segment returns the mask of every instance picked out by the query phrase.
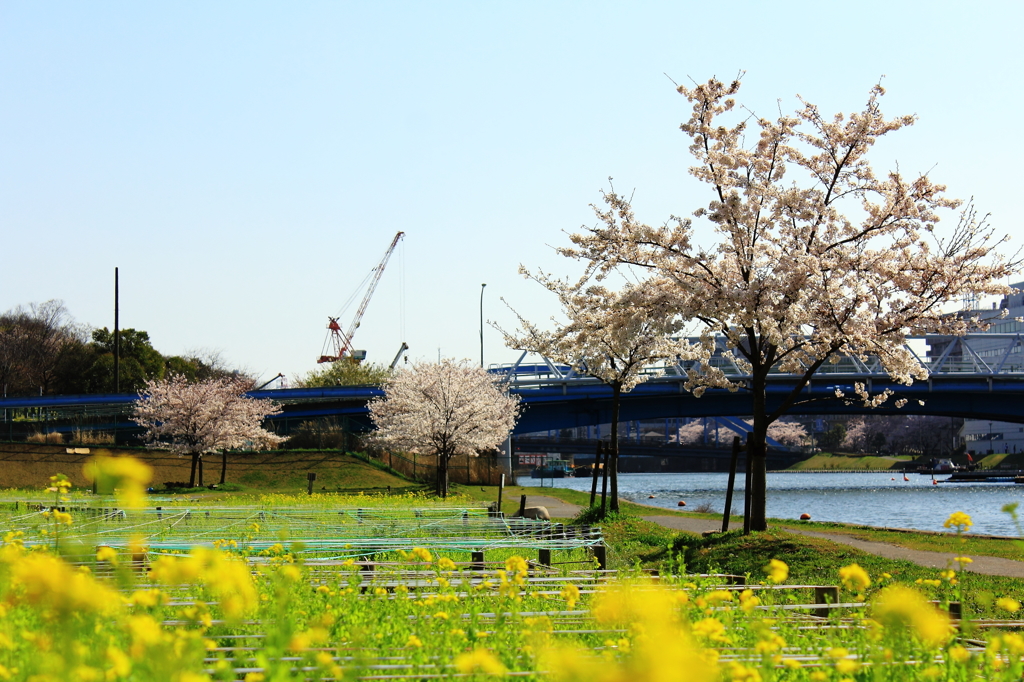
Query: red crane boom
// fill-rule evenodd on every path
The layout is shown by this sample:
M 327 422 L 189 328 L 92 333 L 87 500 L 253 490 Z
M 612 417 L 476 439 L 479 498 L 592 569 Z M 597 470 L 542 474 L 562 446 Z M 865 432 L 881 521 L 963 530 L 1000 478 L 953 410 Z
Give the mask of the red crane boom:
M 371 272 L 369 287 L 360 304 L 347 332 L 343 331 L 339 325 L 336 317 L 329 317 L 328 329 L 329 333 L 328 342 L 333 350 L 333 355 L 324 354 L 319 357 L 317 363 L 334 362 L 346 356 L 351 357 L 352 351 L 352 338 L 359 325 L 377 285 L 390 258 L 398 243 L 404 236 L 404 232 L 399 231 L 395 236 L 380 262 L 375 266 Z

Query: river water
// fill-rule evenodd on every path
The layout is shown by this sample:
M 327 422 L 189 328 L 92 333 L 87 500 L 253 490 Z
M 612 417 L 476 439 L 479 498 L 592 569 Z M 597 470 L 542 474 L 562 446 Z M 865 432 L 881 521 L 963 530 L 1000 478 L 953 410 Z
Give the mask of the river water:
M 1024 518 L 1024 486 L 1011 483 L 933 483 L 930 476 L 908 473 L 906 482 L 902 473 L 768 473 L 767 478 L 767 515 L 772 518 L 797 519 L 803 513 L 809 513 L 815 521 L 830 521 L 871 526 L 943 531 L 943 523 L 953 511 L 961 511 L 970 515 L 974 522 L 971 533 L 1016 536 L 1018 532 L 1009 515 L 1000 510 L 1004 504 L 1021 501 L 1021 514 Z M 706 503 L 719 513 L 723 512 L 728 473 L 659 473 L 655 474 L 619 474 L 619 496 L 637 503 L 678 510 L 678 501 L 685 500 L 687 511 Z M 519 476 L 519 485 L 559 487 L 590 492 L 591 478 L 537 479 Z M 737 476 L 732 509 L 734 514 L 741 515 L 743 508 L 743 474 Z

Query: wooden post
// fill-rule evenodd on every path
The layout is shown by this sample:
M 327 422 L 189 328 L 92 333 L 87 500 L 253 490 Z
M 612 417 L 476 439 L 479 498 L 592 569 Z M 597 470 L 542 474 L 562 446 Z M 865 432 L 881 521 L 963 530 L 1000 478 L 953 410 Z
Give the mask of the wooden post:
M 471 562 L 470 569 L 476 571 L 481 571 L 485 570 L 485 566 L 484 551 L 471 551 Z
M 590 507 L 593 508 L 596 502 L 596 496 L 598 476 L 602 455 L 602 444 L 598 441 L 593 468 L 592 482 L 592 486 L 590 498 Z
M 523 517 L 525 513 L 526 504 L 527 500 L 527 495 L 523 494 L 521 497 L 520 505 L 518 513 L 519 517 Z
M 318 475 L 314 472 L 307 472 L 308 490 L 308 495 L 313 495 L 313 485 Z
M 818 586 L 814 588 L 815 604 L 831 604 L 838 603 L 839 593 L 838 587 L 834 586 Z M 824 608 L 815 610 L 814 614 L 825 619 L 829 616 L 830 609 Z
M 596 545 L 592 548 L 600 570 L 605 570 L 607 566 L 606 555 L 606 547 L 602 544 Z
M 551 566 L 551 550 L 546 548 L 538 549 L 538 564 L 545 566 Z
M 745 479 L 744 502 L 744 522 L 743 535 L 749 535 L 751 528 L 752 485 L 751 487 L 752 469 L 752 458 L 748 447 L 745 454 Z
M 722 533 L 728 532 L 730 520 L 733 495 L 740 448 L 740 440 L 738 435 L 733 437 L 732 452 L 723 517 L 722 526 Z
M 505 475 L 503 472 L 500 477 L 499 487 L 498 492 L 496 513 L 495 516 L 501 517 L 502 507 L 502 503 L 503 491 L 505 484 Z

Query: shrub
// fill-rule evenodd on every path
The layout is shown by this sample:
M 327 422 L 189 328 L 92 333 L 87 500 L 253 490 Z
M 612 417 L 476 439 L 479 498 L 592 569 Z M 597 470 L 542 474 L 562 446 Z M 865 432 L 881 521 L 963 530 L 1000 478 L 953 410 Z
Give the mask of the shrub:
M 27 442 L 32 443 L 55 444 L 61 444 L 64 442 L 62 434 L 55 432 L 41 433 L 34 433 L 28 436 Z

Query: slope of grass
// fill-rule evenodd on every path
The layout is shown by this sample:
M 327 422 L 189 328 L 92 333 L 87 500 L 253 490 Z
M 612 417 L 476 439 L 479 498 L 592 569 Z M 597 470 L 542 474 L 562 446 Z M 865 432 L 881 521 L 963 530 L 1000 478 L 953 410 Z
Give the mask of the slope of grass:
M 975 616 L 995 617 L 999 616 L 993 604 L 994 596 L 1009 596 L 1019 600 L 1024 596 L 1024 580 L 1013 578 L 967 573 L 958 574 L 962 584 L 957 586 L 942 578 L 938 570 L 920 566 L 909 561 L 884 559 L 847 546 L 820 539 L 793 535 L 779 529 L 745 536 L 737 532 L 703 538 L 682 535 L 672 548 L 685 557 L 686 569 L 691 572 L 724 572 L 749 575 L 753 582 L 766 580 L 765 566 L 772 558 L 784 561 L 790 568 L 789 584 L 835 585 L 840 583 L 839 568 L 855 563 L 866 569 L 874 584 L 893 582 L 915 584 L 933 599 L 958 600 L 957 588 L 963 588 L 965 605 L 969 613 Z M 922 581 L 939 580 L 937 587 Z
M 912 462 L 912 458 L 900 458 L 885 456 L 871 456 L 851 455 L 832 453 L 818 453 L 808 459 L 792 465 L 788 470 L 820 470 L 824 469 L 845 470 L 887 470 L 892 469 L 901 470 Z

